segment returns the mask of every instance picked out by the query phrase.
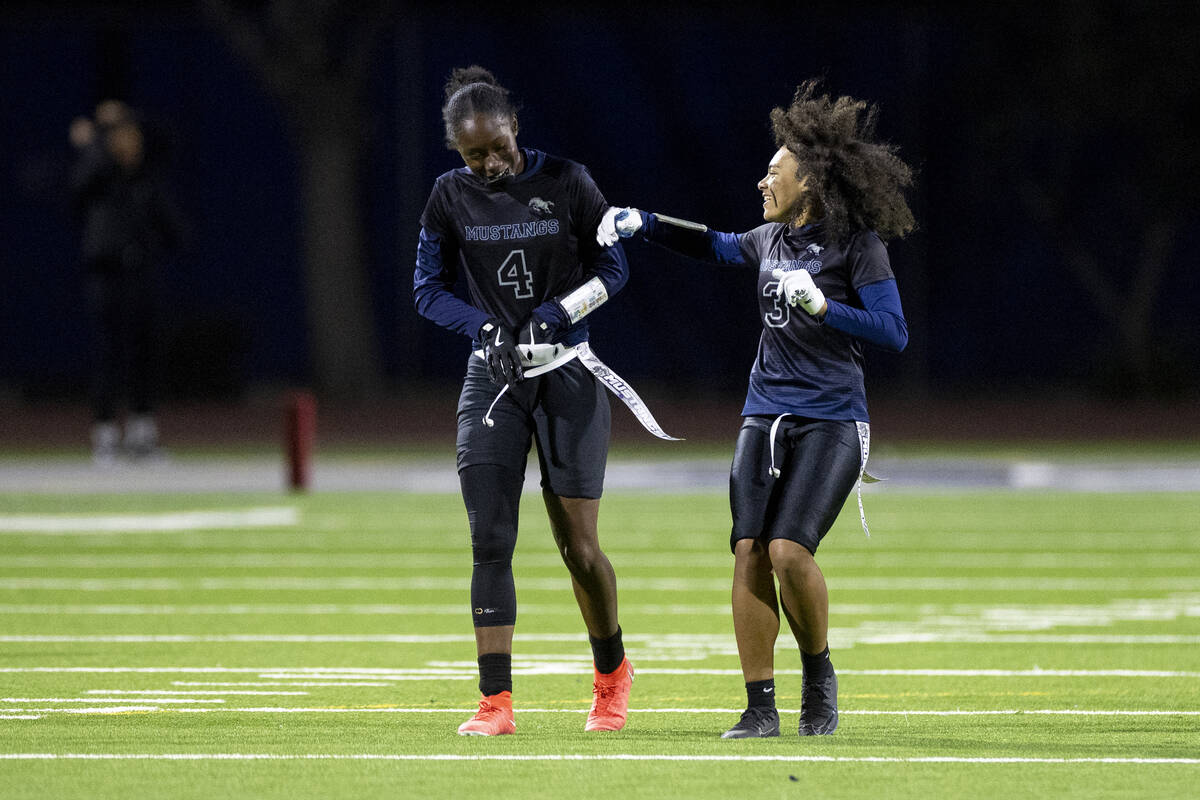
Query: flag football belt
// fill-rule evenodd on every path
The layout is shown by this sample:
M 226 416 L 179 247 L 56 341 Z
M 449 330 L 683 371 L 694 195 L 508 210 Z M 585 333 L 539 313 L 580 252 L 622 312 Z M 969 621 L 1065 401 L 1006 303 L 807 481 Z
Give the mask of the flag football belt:
M 867 473 L 865 468 L 869 457 L 870 441 L 870 424 L 864 421 L 855 421 L 856 429 L 860 446 L 860 468 L 856 488 L 857 500 L 861 524 L 865 534 L 869 539 L 870 535 L 865 515 L 865 511 L 862 499 L 862 483 L 876 483 L 884 480 Z M 776 433 L 783 418 L 793 415 L 785 413 L 775 418 L 771 426 L 769 434 L 769 442 L 770 462 L 769 473 L 771 477 L 776 478 L 780 477 L 781 471 L 775 464 L 775 445 Z
M 646 430 L 657 437 L 665 440 L 678 441 L 682 439 L 669 435 L 661 428 L 644 402 L 630 384 L 597 358 L 591 350 L 589 343 L 585 341 L 573 347 L 563 344 L 549 344 L 517 345 L 525 378 L 532 378 L 545 374 L 577 358 L 603 385 L 626 405 Z M 482 419 L 489 428 L 495 424 L 490 415 L 493 408 L 510 386 L 505 384 Z M 475 350 L 474 355 L 482 359 L 486 357 L 482 350 Z

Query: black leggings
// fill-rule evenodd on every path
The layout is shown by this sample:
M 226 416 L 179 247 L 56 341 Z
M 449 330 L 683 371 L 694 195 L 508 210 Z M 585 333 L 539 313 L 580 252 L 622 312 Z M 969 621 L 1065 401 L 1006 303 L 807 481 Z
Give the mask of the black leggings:
M 473 558 L 471 589 L 472 616 L 475 627 L 514 626 L 516 618 L 516 598 L 512 567 L 512 558 L 516 545 L 519 506 L 524 474 L 503 466 L 482 464 L 461 468 L 459 476 L 470 528 Z

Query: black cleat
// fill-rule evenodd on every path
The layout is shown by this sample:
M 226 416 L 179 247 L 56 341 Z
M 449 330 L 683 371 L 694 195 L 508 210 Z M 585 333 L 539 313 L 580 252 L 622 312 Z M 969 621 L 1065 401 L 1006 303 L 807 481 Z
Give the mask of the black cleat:
M 738 723 L 721 735 L 722 739 L 761 738 L 776 737 L 780 735 L 779 718 L 776 708 L 750 707 L 744 711 Z
M 829 676 L 811 681 L 805 680 L 802 685 L 802 706 L 799 725 L 799 735 L 803 736 L 832 734 L 838 725 L 837 697 L 837 675 L 830 671 Z

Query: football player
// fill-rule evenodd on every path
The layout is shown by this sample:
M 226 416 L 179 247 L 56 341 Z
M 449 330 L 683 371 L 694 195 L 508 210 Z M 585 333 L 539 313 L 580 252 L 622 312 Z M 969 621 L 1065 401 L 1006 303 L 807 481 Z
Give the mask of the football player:
M 610 432 L 610 410 L 605 390 L 577 355 L 589 338 L 586 316 L 623 287 L 629 268 L 619 244 L 598 245 L 595 231 L 608 205 L 585 166 L 517 144 L 518 108 L 490 71 L 474 66 L 453 71 L 446 84 L 443 117 L 447 145 L 459 154 L 465 164 L 438 177 L 423 213 L 414 280 L 414 302 L 419 313 L 437 324 L 474 339 L 458 406 L 457 463 L 470 529 L 473 557 L 471 595 L 482 695 L 477 713 L 457 730 L 462 735 L 513 734 L 511 651 L 517 609 L 512 567 L 521 491 L 531 439 L 536 446 L 543 496 L 553 534 L 572 579 L 574 593 L 588 631 L 594 659 L 594 694 L 585 730 L 618 730 L 624 726 L 633 671 L 623 649 L 614 570 L 599 546 L 597 524 Z M 452 292 L 460 273 L 466 278 L 468 301 Z
M 862 480 L 869 448 L 869 427 L 863 375 L 864 344 L 898 352 L 907 344 L 907 328 L 884 240 L 913 230 L 914 220 L 901 190 L 911 184 L 912 172 L 891 146 L 874 140 L 876 107 L 854 99 L 819 94 L 816 80 L 800 85 L 790 106 L 771 111 L 776 149 L 758 186 L 765 223 L 742 234 L 715 232 L 700 224 L 631 209 L 608 209 L 597 235 L 602 245 L 639 232 L 647 240 L 699 259 L 757 270 L 756 292 L 763 329 L 749 384 L 730 474 L 731 546 L 735 559 L 732 594 L 735 632 L 748 699 L 747 710 L 723 738 L 777 737 L 773 652 L 780 628 L 780 606 L 798 645 L 803 667 L 800 735 L 831 734 L 837 726 L 837 681 L 828 650 L 828 592 L 814 554 L 852 489 Z

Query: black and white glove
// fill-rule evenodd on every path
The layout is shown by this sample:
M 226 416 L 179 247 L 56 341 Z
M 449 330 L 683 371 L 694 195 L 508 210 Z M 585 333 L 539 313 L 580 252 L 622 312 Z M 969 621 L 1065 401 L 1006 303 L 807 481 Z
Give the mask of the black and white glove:
M 523 380 L 524 376 L 518 348 L 518 340 L 512 329 L 496 318 L 491 318 L 481 326 L 478 336 L 483 345 L 485 359 L 490 379 L 496 384 L 513 386 Z
M 522 324 L 517 332 L 518 342 L 521 346 L 548 344 L 557 330 L 546 321 L 539 317 L 536 311 Z

